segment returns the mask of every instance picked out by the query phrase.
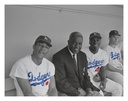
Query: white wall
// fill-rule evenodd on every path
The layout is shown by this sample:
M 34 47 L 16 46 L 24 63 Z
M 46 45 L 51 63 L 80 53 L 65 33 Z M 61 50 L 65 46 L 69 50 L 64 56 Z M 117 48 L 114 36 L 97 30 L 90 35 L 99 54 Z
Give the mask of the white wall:
M 69 11 L 63 11 L 63 9 L 60 13 L 58 10 L 44 9 L 44 6 L 34 7 L 36 6 L 30 6 L 32 7 L 26 6 L 10 5 L 6 5 L 5 8 L 5 77 L 8 77 L 10 71 L 14 63 L 20 58 L 32 53 L 32 46 L 36 38 L 40 35 L 45 35 L 49 36 L 52 40 L 52 44 L 53 46 L 50 50 L 46 57 L 50 60 L 52 59 L 52 55 L 67 45 L 67 41 L 69 36 L 71 32 L 76 31 L 78 31 L 82 33 L 84 37 L 84 40 L 83 47 L 90 45 L 88 43 L 89 34 L 93 32 L 97 32 L 101 33 L 102 39 L 102 46 L 106 45 L 108 42 L 108 35 L 109 31 L 113 29 L 117 29 L 119 31 L 122 36 L 123 34 L 123 18 L 120 16 L 123 16 L 123 9 L 122 7 L 105 5 L 96 6 L 92 5 L 70 6 L 72 5 L 66 6 L 53 6 L 58 8 L 60 7 L 73 9 L 73 11 L 67 12 Z M 85 10 L 84 14 L 79 12 L 78 13 L 74 12 L 74 10 L 74 9 Z

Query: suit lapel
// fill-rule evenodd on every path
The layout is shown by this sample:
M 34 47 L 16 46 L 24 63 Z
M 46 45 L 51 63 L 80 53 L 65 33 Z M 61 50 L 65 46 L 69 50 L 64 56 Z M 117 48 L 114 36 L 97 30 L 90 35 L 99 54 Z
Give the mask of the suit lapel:
M 74 63 L 73 65 L 73 60 L 71 55 L 68 49 L 68 46 L 67 49 L 67 55 L 69 62 L 73 68 L 78 77 L 79 77 L 78 72 L 76 69 L 76 67 Z
M 82 81 L 83 77 L 83 73 L 82 62 L 84 60 L 80 59 L 82 58 L 78 52 L 77 57 L 77 61 L 78 67 L 79 77 L 80 81 Z M 80 83 L 81 83 L 82 82 L 80 82 Z

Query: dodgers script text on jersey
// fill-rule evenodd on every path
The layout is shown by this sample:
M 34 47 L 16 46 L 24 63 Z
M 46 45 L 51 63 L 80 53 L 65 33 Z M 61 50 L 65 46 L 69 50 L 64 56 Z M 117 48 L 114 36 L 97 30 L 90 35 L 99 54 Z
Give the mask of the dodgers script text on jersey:
M 40 85 L 44 86 L 44 82 L 46 86 L 47 84 L 48 86 L 48 81 L 50 78 L 50 72 L 49 72 L 45 74 L 41 75 L 40 71 L 39 74 L 37 77 L 32 74 L 34 73 L 30 72 L 28 74 L 29 81 L 31 85 L 31 86 L 35 86 Z
M 113 60 L 118 59 L 116 60 L 120 60 L 120 54 L 116 52 L 114 53 L 115 52 L 111 52 L 111 57 Z

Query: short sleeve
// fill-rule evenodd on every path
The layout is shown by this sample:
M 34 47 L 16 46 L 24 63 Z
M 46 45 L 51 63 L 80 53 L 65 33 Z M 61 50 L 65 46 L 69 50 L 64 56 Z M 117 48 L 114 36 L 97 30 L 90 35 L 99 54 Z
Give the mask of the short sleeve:
M 51 62 L 50 67 L 50 75 L 53 76 L 55 75 L 55 67 Z
M 106 52 L 104 51 L 103 50 L 104 61 L 102 66 L 106 66 L 109 62 L 109 58 Z
M 11 76 L 14 80 L 15 77 L 23 78 L 24 79 L 28 79 L 27 72 L 25 66 L 21 60 L 19 61 L 18 61 L 14 64 L 10 73 L 10 78 Z

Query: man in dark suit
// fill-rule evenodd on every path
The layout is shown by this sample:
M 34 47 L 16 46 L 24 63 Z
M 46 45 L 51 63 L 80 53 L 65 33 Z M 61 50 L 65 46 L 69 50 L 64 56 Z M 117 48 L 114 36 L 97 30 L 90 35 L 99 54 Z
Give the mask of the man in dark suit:
M 68 46 L 67 46 L 55 54 L 53 56 L 53 62 L 55 66 L 55 77 L 57 89 L 59 93 L 59 95 L 76 96 L 92 96 L 96 95 L 95 96 L 99 95 L 99 89 L 93 86 L 91 82 L 86 69 L 88 61 L 87 63 L 87 61 L 86 54 L 81 51 L 80 51 L 82 47 L 83 37 L 80 32 L 74 32 L 70 34 L 68 42 Z

